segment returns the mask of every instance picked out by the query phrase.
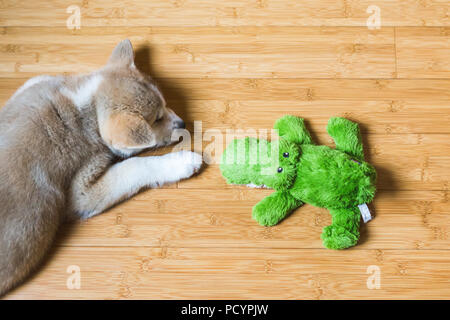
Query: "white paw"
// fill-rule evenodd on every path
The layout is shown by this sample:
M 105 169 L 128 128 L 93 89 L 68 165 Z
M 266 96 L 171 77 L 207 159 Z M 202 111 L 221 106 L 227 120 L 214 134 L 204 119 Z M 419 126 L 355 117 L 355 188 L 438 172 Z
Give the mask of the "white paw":
M 174 167 L 178 174 L 178 178 L 181 179 L 187 178 L 191 176 L 195 173 L 198 172 L 202 165 L 203 161 L 202 156 L 197 153 L 189 151 L 182 151 L 171 154 Z

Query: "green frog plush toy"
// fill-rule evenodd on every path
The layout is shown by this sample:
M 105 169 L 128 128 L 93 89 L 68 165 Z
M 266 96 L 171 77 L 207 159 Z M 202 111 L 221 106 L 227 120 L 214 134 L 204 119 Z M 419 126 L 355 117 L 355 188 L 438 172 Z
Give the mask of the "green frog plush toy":
M 332 216 L 332 224 L 324 228 L 321 238 L 325 247 L 332 249 L 344 249 L 355 245 L 359 238 L 360 214 L 366 223 L 371 218 L 366 204 L 374 200 L 376 172 L 373 166 L 364 161 L 364 155 L 360 132 L 358 125 L 346 119 L 337 117 L 329 120 L 327 130 L 336 143 L 336 149 L 325 146 L 315 145 L 301 118 L 290 116 L 284 116 L 275 123 L 274 127 L 278 132 L 280 140 L 269 142 L 265 140 L 253 138 L 236 139 L 232 141 L 223 153 L 220 167 L 223 175 L 228 183 L 260 187 L 273 188 L 275 192 L 263 199 L 253 207 L 253 216 L 261 225 L 272 226 L 278 223 L 290 213 L 304 203 L 328 209 Z

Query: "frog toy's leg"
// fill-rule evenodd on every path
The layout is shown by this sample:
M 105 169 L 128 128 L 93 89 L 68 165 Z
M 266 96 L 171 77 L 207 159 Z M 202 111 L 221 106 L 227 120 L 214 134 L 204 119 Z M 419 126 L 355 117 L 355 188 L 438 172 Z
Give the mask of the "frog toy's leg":
M 304 124 L 304 119 L 293 116 L 287 115 L 277 120 L 274 126 L 274 129 L 278 130 L 278 135 L 283 138 L 291 142 L 299 144 L 313 144 L 310 134 L 306 128 Z
M 359 160 L 364 160 L 364 156 L 363 147 L 361 136 L 358 124 L 346 119 L 338 117 L 330 118 L 328 123 L 327 130 L 329 134 L 334 140 L 336 145 L 336 149 L 340 150 Z
M 332 216 L 332 224 L 324 228 L 321 237 L 323 241 L 323 245 L 327 248 L 332 249 L 344 249 L 356 245 L 359 237 L 360 214 L 358 207 L 353 208 L 329 209 Z
M 253 207 L 253 211 L 252 215 L 255 220 L 260 224 L 266 226 L 272 226 L 278 223 L 290 213 L 295 209 L 303 204 L 300 200 L 295 199 L 289 192 L 285 191 L 277 191 L 263 199 Z

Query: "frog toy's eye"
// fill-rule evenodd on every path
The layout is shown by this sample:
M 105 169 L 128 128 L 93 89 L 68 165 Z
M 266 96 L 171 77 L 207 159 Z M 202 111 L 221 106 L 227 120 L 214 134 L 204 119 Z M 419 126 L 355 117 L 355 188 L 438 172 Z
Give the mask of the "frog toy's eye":
M 281 173 L 283 170 L 282 166 L 281 168 L 280 166 L 277 170 L 278 173 Z
M 288 152 L 284 152 L 283 155 L 284 158 L 288 158 L 289 157 L 289 153 Z

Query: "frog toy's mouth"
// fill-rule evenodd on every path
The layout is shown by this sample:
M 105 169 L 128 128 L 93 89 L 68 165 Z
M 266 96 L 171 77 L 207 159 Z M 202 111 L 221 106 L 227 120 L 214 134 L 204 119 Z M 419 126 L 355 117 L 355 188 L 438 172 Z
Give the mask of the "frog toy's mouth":
M 291 188 L 297 176 L 297 165 L 300 154 L 300 148 L 295 144 L 283 139 L 270 142 L 247 137 L 243 139 L 234 139 L 228 146 L 222 155 L 221 170 L 228 183 L 235 184 L 248 185 L 254 187 L 270 188 L 278 190 L 285 190 Z

